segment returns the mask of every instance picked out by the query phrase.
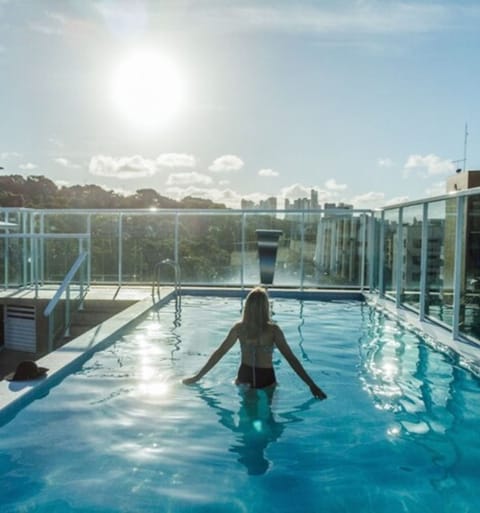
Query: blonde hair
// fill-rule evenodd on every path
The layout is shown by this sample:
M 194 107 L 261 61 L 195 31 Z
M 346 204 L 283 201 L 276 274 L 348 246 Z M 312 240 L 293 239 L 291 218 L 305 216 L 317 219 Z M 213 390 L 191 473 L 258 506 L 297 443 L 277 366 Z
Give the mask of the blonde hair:
M 263 332 L 271 321 L 269 299 L 267 291 L 262 287 L 256 287 L 251 290 L 247 296 L 244 308 L 242 321 L 246 330 L 247 336 L 257 336 Z

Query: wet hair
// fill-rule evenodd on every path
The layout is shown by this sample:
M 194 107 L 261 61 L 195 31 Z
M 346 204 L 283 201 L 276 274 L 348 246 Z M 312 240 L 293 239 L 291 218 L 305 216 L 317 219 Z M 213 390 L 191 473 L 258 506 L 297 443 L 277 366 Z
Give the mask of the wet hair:
M 257 336 L 265 330 L 267 326 L 271 321 L 269 299 L 267 291 L 261 287 L 256 287 L 251 290 L 247 296 L 244 307 L 242 320 L 248 336 Z

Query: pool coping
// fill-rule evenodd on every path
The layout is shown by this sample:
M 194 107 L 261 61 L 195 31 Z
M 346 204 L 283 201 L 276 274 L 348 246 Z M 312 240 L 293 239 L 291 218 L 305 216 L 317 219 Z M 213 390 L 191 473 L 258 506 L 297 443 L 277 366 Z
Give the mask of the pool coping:
M 396 307 L 395 303 L 390 299 L 378 297 L 376 294 L 364 293 L 365 300 L 370 305 L 388 314 L 406 326 L 410 330 L 419 334 L 424 338 L 426 342 L 435 347 L 436 350 L 444 352 L 450 351 L 459 355 L 462 365 L 480 378 L 480 345 L 466 338 L 453 338 L 452 332 L 430 319 L 420 320 L 418 312 L 402 307 Z

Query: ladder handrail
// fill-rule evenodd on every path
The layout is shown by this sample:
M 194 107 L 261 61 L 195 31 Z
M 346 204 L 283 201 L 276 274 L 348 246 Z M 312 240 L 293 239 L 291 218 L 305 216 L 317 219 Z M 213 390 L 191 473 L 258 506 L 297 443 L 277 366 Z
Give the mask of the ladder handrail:
M 159 270 L 162 265 L 171 265 L 174 269 L 174 279 L 175 291 L 177 295 L 181 293 L 180 267 L 176 261 L 167 258 L 155 264 L 154 269 L 154 277 L 152 285 L 152 295 L 154 298 L 156 290 L 158 298 L 160 298 L 160 287 Z

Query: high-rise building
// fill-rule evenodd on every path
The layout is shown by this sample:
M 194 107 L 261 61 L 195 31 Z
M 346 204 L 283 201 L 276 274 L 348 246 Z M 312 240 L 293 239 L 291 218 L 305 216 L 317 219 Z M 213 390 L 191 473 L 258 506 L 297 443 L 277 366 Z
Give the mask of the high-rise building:
M 462 282 L 466 290 L 480 288 L 480 199 L 478 195 L 466 197 L 464 215 L 465 222 L 462 236 L 463 242 L 463 253 L 464 264 L 462 272 Z M 455 251 L 456 207 L 456 197 L 446 200 L 445 239 L 445 267 L 444 288 L 453 288 L 453 282 Z M 480 187 L 480 170 L 459 171 L 447 179 L 447 193 Z

